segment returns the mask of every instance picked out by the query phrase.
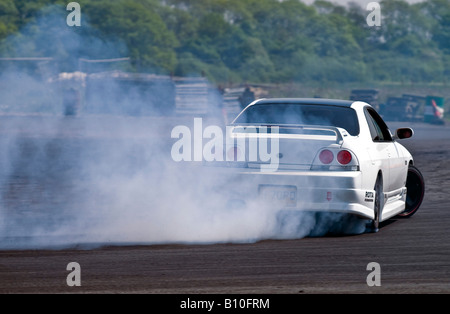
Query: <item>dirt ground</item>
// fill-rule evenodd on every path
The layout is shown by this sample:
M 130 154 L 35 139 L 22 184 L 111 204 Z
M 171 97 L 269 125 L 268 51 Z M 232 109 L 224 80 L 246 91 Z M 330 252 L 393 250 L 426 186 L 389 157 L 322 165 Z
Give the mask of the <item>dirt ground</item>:
M 426 188 L 425 199 L 417 214 L 409 219 L 392 219 L 385 223 L 379 232 L 348 236 L 331 236 L 284 240 L 268 240 L 239 244 L 233 243 L 186 245 L 178 244 L 156 245 L 131 245 L 99 247 L 91 249 L 79 248 L 47 250 L 0 250 L 0 293 L 140 293 L 163 294 L 238 294 L 242 293 L 259 294 L 356 293 L 450 293 L 450 207 L 448 201 L 450 186 L 450 136 L 448 128 L 438 129 L 439 136 L 430 136 L 419 133 L 416 139 L 410 139 L 402 142 L 413 154 L 417 166 L 425 176 Z M 370 262 L 377 262 L 381 267 L 381 286 L 371 288 L 366 281 L 369 274 L 366 268 Z M 66 268 L 71 261 L 79 263 L 81 271 L 81 286 L 68 286 L 66 279 L 70 273 Z

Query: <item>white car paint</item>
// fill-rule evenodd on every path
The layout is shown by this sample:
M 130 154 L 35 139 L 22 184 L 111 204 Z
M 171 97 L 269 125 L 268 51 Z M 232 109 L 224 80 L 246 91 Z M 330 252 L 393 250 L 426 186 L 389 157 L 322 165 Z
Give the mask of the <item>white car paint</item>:
M 237 164 L 233 169 L 238 177 L 235 184 L 232 198 L 245 201 L 260 197 L 261 187 L 272 187 L 275 194 L 286 195 L 296 190 L 296 202 L 287 203 L 282 198 L 278 209 L 289 210 L 335 212 L 354 214 L 365 219 L 375 219 L 374 205 L 375 184 L 380 173 L 383 180 L 382 209 L 379 220 L 384 221 L 404 211 L 407 190 L 405 186 L 409 164 L 413 164 L 413 158 L 406 148 L 389 132 L 393 140 L 378 142 L 373 140 L 367 116 L 368 110 L 375 111 L 369 104 L 360 101 L 350 102 L 345 106 L 352 108 L 356 113 L 359 125 L 359 134 L 352 135 L 344 129 L 336 126 L 315 126 L 302 128 L 306 130 L 324 130 L 330 134 L 279 134 L 279 152 L 283 155 L 276 171 L 261 171 L 259 166 L 263 163 L 256 161 Z M 341 165 L 335 160 L 326 168 L 334 170 L 320 170 L 313 167 L 317 160 L 319 152 L 325 148 L 337 154 L 342 149 L 348 150 L 352 156 L 352 162 L 345 170 L 339 171 Z M 250 104 L 243 112 L 253 106 L 271 102 L 292 104 L 298 102 L 320 104 L 327 104 L 335 100 L 315 99 L 261 99 Z M 232 124 L 238 133 L 231 132 L 231 136 L 244 137 L 273 136 L 273 134 L 242 133 L 242 125 L 235 122 L 239 120 L 239 115 Z M 245 153 L 246 147 L 239 147 Z

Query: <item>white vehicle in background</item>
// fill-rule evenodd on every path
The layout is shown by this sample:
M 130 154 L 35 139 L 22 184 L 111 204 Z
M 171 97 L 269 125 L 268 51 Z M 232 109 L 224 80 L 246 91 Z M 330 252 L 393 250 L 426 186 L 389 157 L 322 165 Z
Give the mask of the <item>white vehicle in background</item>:
M 420 172 L 414 165 L 414 160 L 410 153 L 398 140 L 409 138 L 413 135 L 413 130 L 409 128 L 398 129 L 393 136 L 383 120 L 373 107 L 366 102 L 322 99 L 264 99 L 256 100 L 245 108 L 230 125 L 231 131 L 229 135 L 235 139 L 226 149 L 240 176 L 239 182 L 246 182 L 245 188 L 239 189 L 233 201 L 247 202 L 249 198 L 256 197 L 282 211 L 334 212 L 354 215 L 370 221 L 372 230 L 377 231 L 381 222 L 395 216 L 409 217 L 416 213 L 424 198 L 424 181 Z M 279 137 L 278 148 L 278 163 L 276 171 L 261 171 L 261 167 L 266 161 L 248 159 L 248 149 L 236 138 L 266 138 L 275 136 Z

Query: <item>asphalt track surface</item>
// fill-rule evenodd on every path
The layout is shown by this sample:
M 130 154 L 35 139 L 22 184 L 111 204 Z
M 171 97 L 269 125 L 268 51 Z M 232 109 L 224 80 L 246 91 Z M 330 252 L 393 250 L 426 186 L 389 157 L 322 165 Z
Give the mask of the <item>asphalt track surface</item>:
M 426 183 L 425 199 L 417 214 L 409 219 L 392 219 L 384 223 L 378 233 L 368 233 L 346 236 L 333 235 L 286 240 L 265 240 L 252 243 L 129 245 L 99 247 L 91 249 L 76 248 L 23 250 L 19 249 L 0 249 L 0 293 L 101 293 L 222 294 L 305 294 L 328 293 L 334 294 L 349 293 L 450 293 L 450 207 L 449 202 L 450 180 L 450 127 L 417 124 L 415 138 L 401 142 L 413 153 L 417 166 L 423 173 Z M 81 268 L 81 286 L 68 287 L 66 280 L 70 272 L 66 268 L 70 262 L 78 262 Z M 380 265 L 381 286 L 369 286 L 366 281 L 371 272 L 367 267 L 373 261 Z

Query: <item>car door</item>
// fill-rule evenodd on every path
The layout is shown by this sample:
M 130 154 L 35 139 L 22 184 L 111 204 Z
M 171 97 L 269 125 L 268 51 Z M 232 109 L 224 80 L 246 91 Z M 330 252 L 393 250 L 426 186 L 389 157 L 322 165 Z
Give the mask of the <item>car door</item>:
M 402 170 L 402 165 L 403 159 L 400 158 L 397 148 L 390 132 L 387 126 L 378 114 L 373 108 L 367 107 L 365 112 L 370 131 L 372 138 L 374 152 L 371 153 L 372 162 L 380 162 L 384 180 L 383 181 L 384 191 L 387 192 L 393 191 L 401 187 L 399 184 Z

